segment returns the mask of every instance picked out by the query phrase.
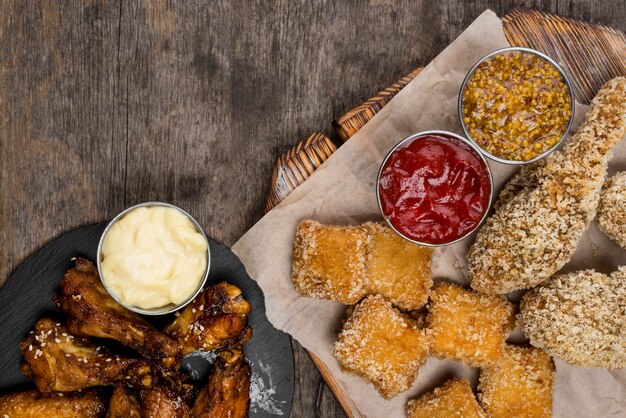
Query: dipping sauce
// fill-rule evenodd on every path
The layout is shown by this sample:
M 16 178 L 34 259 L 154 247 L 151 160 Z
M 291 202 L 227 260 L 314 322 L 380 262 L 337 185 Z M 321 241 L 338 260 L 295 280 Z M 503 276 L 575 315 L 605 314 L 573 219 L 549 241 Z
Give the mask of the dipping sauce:
M 557 145 L 567 129 L 572 113 L 572 104 L 569 89 L 558 69 L 551 63 L 540 56 L 529 52 L 517 51 L 504 51 L 481 62 L 468 80 L 462 93 L 462 121 L 469 137 L 490 154 L 505 160 L 520 161 L 529 161 L 539 156 Z
M 491 179 L 486 163 L 469 145 L 454 137 L 437 134 L 424 134 L 400 144 L 388 157 L 381 169 L 378 186 L 378 191 L 381 208 L 386 219 L 401 235 L 420 243 L 439 245 L 456 241 L 473 231 L 480 223 L 489 207 L 491 196 Z
M 102 278 L 109 291 L 115 295 L 123 305 L 147 309 L 162 307 L 171 304 L 180 305 L 195 292 L 200 282 L 205 276 L 208 260 L 208 248 L 206 239 L 197 229 L 186 214 L 174 208 L 165 206 L 141 206 L 131 210 L 113 224 L 106 234 L 103 245 L 101 266 Z

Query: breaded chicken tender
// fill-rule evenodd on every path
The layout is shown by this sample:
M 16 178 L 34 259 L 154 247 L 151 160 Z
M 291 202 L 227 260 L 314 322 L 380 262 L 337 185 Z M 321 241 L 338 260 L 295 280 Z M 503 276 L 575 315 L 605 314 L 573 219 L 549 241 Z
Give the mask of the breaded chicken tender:
M 431 273 L 432 248 L 418 245 L 402 238 L 385 224 L 369 222 L 364 225 L 368 232 L 368 240 L 366 250 L 366 284 L 367 294 L 380 294 L 402 310 L 415 310 L 426 304 L 433 284 Z
M 334 354 L 343 368 L 355 372 L 371 382 L 382 395 L 388 399 L 409 389 L 417 377 L 419 367 L 424 363 L 429 350 L 430 340 L 425 331 L 420 329 L 409 316 L 402 314 L 381 296 L 368 296 L 356 306 L 352 314 L 344 325 L 334 346 Z
M 533 287 L 548 279 L 566 264 L 574 252 L 581 237 L 595 216 L 601 188 L 605 178 L 607 165 L 616 145 L 624 137 L 626 122 L 626 77 L 620 77 L 607 82 L 593 100 L 582 125 L 565 146 L 538 163 L 527 165 L 505 186 L 495 207 L 495 212 L 480 230 L 468 254 L 468 269 L 472 288 L 486 293 L 503 294 L 515 290 Z
M 479 388 L 479 402 L 491 418 L 548 418 L 552 416 L 552 408 L 553 386 L 556 373 L 556 369 L 553 361 L 545 352 L 536 348 L 507 345 L 502 356 L 496 363 L 481 370 Z
M 369 222 L 358 226 L 337 226 L 323 225 L 315 221 L 305 220 L 298 227 L 294 248 L 293 267 L 293 282 L 296 289 L 301 295 L 328 299 L 348 304 L 354 304 L 367 295 L 382 295 L 400 309 L 415 310 L 423 306 L 427 301 L 432 284 L 431 267 L 432 250 L 403 239 L 384 223 Z
M 518 324 L 530 340 L 532 345 L 543 349 L 552 356 L 560 358 L 573 365 L 584 367 L 599 367 L 613 369 L 626 368 L 626 266 L 622 266 L 619 270 L 607 275 L 590 270 L 555 276 L 544 284 L 528 292 L 523 298 L 520 306 L 522 310 L 518 316 Z
M 616 174 L 607 181 L 602 190 L 598 210 L 598 218 L 599 228 L 610 238 L 616 242 L 622 247 L 626 248 L 626 171 L 616 173 Z
M 296 291 L 303 296 L 309 296 L 328 299 L 349 304 L 357 303 L 364 295 L 365 261 L 365 247 L 367 239 L 366 231 L 362 228 L 356 227 L 344 227 L 323 225 L 313 220 L 304 220 L 298 226 L 294 247 L 293 264 L 293 281 Z
M 485 418 L 486 414 L 479 405 L 475 398 L 468 380 L 452 379 L 416 400 L 410 400 L 407 404 L 407 418 L 450 418 L 454 417 L 465 418 Z
M 514 306 L 502 296 L 484 294 L 449 283 L 439 283 L 432 289 L 427 318 L 427 329 L 433 340 L 431 352 L 434 356 L 459 361 L 473 367 L 480 367 L 491 364 L 499 358 L 504 350 L 506 338 L 514 326 Z

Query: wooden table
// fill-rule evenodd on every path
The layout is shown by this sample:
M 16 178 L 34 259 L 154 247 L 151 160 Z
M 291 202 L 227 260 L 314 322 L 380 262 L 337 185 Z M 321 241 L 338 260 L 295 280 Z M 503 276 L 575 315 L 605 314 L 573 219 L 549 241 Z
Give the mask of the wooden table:
M 42 1 L 6 0 L 0 7 L 0 284 L 23 259 L 49 239 L 78 226 L 110 218 L 128 205 L 148 200 L 166 200 L 188 209 L 213 237 L 230 246 L 261 217 L 275 155 L 317 129 L 332 136 L 331 120 L 436 55 L 488 6 L 501 15 L 520 4 L 625 30 L 626 7 L 621 0 L 465 1 L 321 1 L 317 2 L 212 0 L 208 1 Z M 295 341 L 296 383 L 292 417 L 344 416 L 302 348 Z

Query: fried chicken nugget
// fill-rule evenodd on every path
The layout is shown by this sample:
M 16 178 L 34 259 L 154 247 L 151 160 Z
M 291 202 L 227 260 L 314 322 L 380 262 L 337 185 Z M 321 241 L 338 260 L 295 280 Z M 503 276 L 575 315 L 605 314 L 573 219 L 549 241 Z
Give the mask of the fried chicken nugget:
M 616 173 L 616 174 L 607 181 L 602 190 L 598 210 L 598 218 L 599 228 L 610 238 L 626 249 L 626 171 Z
M 368 296 L 356 306 L 352 314 L 345 324 L 334 347 L 334 354 L 343 368 L 355 372 L 371 382 L 382 395 L 388 399 L 410 388 L 417 376 L 419 367 L 424 363 L 429 350 L 430 340 L 426 332 L 418 327 L 414 320 L 398 311 L 381 296 Z
M 385 224 L 369 222 L 359 226 L 348 226 L 344 227 L 323 225 L 311 220 L 305 220 L 299 224 L 294 247 L 293 270 L 293 280 L 296 290 L 303 296 L 309 296 L 333 300 L 348 304 L 354 304 L 367 295 L 380 294 L 400 308 L 406 310 L 416 310 L 426 303 L 432 286 L 431 267 L 432 249 L 406 241 Z
M 402 238 L 384 223 L 377 223 L 369 222 L 363 225 L 368 232 L 368 238 L 366 250 L 366 281 L 367 294 L 380 294 L 390 301 L 396 306 L 404 310 L 415 310 L 426 304 L 433 284 L 431 273 L 432 248 L 418 245 Z
M 553 388 L 556 372 L 555 365 L 549 355 L 538 348 L 507 345 L 502 356 L 496 363 L 481 370 L 479 388 L 479 402 L 491 418 L 547 418 L 552 416 L 552 402 Z
M 79 392 L 53 393 L 43 394 L 35 390 L 3 394 L 0 394 L 0 417 L 21 418 L 43 417 L 48 418 L 95 418 L 102 417 L 105 411 L 105 406 L 99 391 L 90 389 Z
M 543 349 L 552 356 L 560 358 L 573 365 L 584 367 L 599 367 L 613 369 L 626 368 L 626 266 L 608 275 L 589 270 L 555 276 L 541 286 L 533 289 L 524 296 L 520 305 L 521 311 L 518 317 L 518 324 L 530 340 L 532 345 Z
M 537 163 L 524 166 L 518 174 L 503 189 L 493 214 L 479 231 L 477 237 L 468 254 L 468 270 L 472 288 L 483 292 L 504 294 L 514 290 L 533 287 L 548 279 L 566 264 L 576 249 L 579 241 L 595 215 L 601 188 L 605 178 L 607 165 L 615 147 L 624 135 L 626 124 L 626 77 L 620 77 L 607 82 L 593 100 L 583 124 L 564 147 Z
M 359 227 L 344 227 L 323 225 L 313 220 L 304 220 L 298 225 L 296 239 L 294 244 L 293 267 L 293 281 L 296 291 L 301 295 L 328 299 L 348 304 L 353 304 L 359 301 L 365 294 L 364 284 L 365 278 L 365 248 L 367 237 L 365 230 Z
M 514 309 L 512 304 L 503 297 L 495 295 L 487 295 L 449 283 L 439 283 L 432 289 L 427 320 L 427 328 L 433 339 L 432 354 L 439 358 L 447 358 L 462 362 L 472 367 L 489 365 L 499 358 L 503 351 L 508 333 L 514 328 Z
M 452 379 L 416 400 L 410 400 L 407 404 L 407 418 L 449 418 L 453 417 L 466 418 L 486 418 L 486 414 L 477 402 L 470 385 L 467 380 L 457 379 Z

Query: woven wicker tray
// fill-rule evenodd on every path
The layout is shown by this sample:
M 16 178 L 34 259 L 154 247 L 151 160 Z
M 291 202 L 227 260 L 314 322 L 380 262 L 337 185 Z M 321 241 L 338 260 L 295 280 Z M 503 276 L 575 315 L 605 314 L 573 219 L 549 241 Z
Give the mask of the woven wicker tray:
M 623 31 L 603 26 L 595 25 L 525 8 L 517 8 L 502 18 L 504 33 L 511 46 L 522 46 L 532 48 L 543 52 L 562 63 L 571 79 L 576 99 L 581 103 L 588 104 L 605 82 L 617 76 L 626 76 L 626 36 Z M 269 211 L 301 184 L 337 149 L 329 137 L 316 132 L 278 157 L 272 176 L 272 182 L 264 210 Z M 341 140 L 345 142 L 358 131 L 399 92 L 420 73 L 423 67 L 419 67 L 389 87 L 381 91 L 367 101 L 346 113 L 333 122 L 333 128 Z M 321 360 L 309 352 L 311 358 L 348 416 L 355 417 L 345 397 Z

